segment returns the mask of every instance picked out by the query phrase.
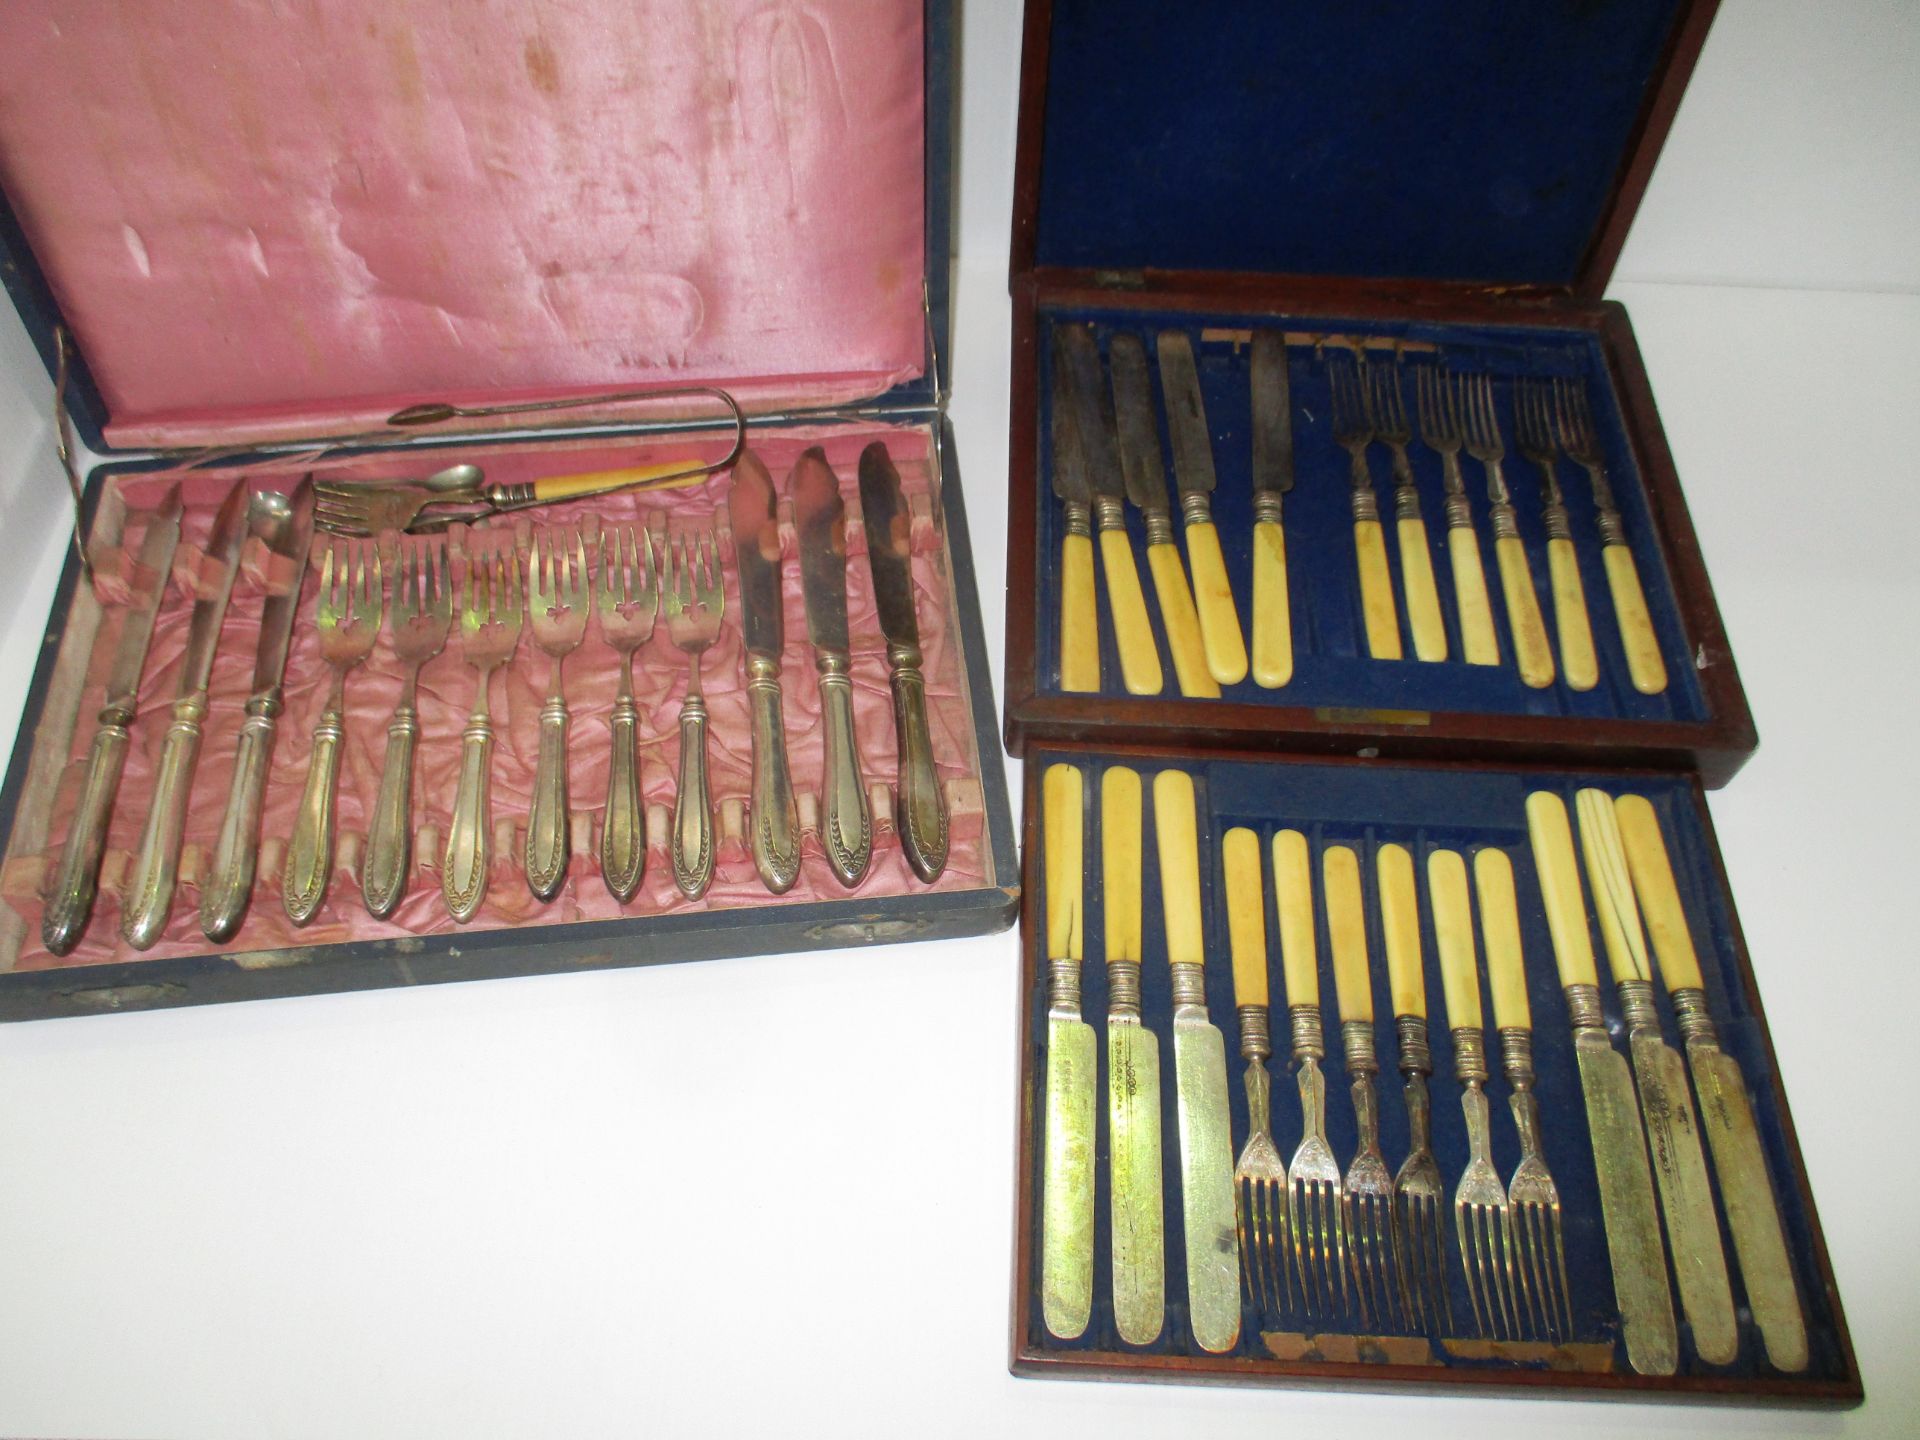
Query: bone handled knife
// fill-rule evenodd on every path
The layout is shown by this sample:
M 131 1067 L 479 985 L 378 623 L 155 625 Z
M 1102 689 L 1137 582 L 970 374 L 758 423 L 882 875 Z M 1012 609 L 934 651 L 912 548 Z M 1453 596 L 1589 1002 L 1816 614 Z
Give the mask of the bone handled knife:
M 1079 436 L 1091 486 L 1094 516 L 1124 686 L 1133 694 L 1159 694 L 1165 682 L 1124 519 L 1124 481 L 1116 447 L 1114 410 L 1093 331 L 1086 325 L 1066 325 L 1055 331 L 1067 372 L 1076 432 Z
M 793 886 L 799 874 L 801 853 L 800 828 L 785 740 L 780 676 L 784 651 L 784 575 L 774 484 L 761 458 L 748 449 L 733 470 L 728 501 L 740 596 L 751 737 L 750 842 L 756 870 L 772 894 L 783 894 Z
M 1180 493 L 1196 602 L 1210 672 L 1220 685 L 1235 684 L 1247 677 L 1249 662 L 1210 505 L 1215 483 L 1211 437 L 1191 342 L 1183 331 L 1162 331 L 1157 338 L 1158 361 L 1167 410 L 1176 481 Z
M 1729 1364 L 1737 1354 L 1738 1336 L 1729 1281 L 1700 1135 L 1680 1056 L 1664 1039 L 1655 1007 L 1651 966 L 1611 796 L 1589 787 L 1576 795 L 1581 841 L 1609 965 L 1621 1000 L 1653 1165 L 1675 1265 L 1683 1311 L 1691 1327 L 1696 1351 L 1711 1364 Z
M 1806 1368 L 1809 1358 L 1806 1328 L 1782 1226 L 1745 1083 L 1736 1060 L 1721 1050 L 1706 999 L 1702 973 L 1657 817 L 1650 802 L 1639 795 L 1621 795 L 1613 803 L 1631 877 L 1686 1048 L 1699 1103 L 1699 1120 L 1706 1133 L 1750 1308 L 1773 1366 L 1788 1373 Z
M 1557 794 L 1539 790 L 1526 799 L 1529 834 L 1560 980 L 1567 1000 L 1595 1164 L 1615 1293 L 1629 1365 L 1640 1374 L 1674 1374 L 1678 1363 L 1678 1339 L 1649 1163 L 1630 1071 L 1608 1037 L 1586 909 L 1566 806 Z
M 866 873 L 871 857 L 871 822 L 854 727 L 846 589 L 845 510 L 836 476 L 817 445 L 802 454 L 789 480 L 799 538 L 801 577 L 810 637 L 815 650 L 825 741 L 825 761 L 821 812 L 822 841 L 834 874 L 845 886 L 855 886 Z
M 244 479 L 233 486 L 217 512 L 204 560 L 176 689 L 171 722 L 166 734 L 147 819 L 122 901 L 121 934 L 135 949 L 149 949 L 159 938 L 168 921 L 175 890 L 188 801 L 208 702 L 208 684 L 221 628 L 249 524 L 249 491 Z
M 1102 879 L 1109 994 L 1107 1029 L 1110 1178 L 1111 1276 L 1116 1327 L 1123 1341 L 1144 1346 L 1157 1338 L 1164 1326 L 1165 1278 L 1158 1037 L 1142 1022 L 1140 994 L 1142 947 L 1142 784 L 1137 771 L 1117 766 L 1104 770 L 1101 788 Z
M 1224 1042 L 1207 1009 L 1204 974 L 1204 939 L 1194 786 L 1190 774 L 1166 769 L 1154 777 L 1154 806 L 1164 926 L 1172 981 L 1175 1067 L 1189 1318 L 1195 1342 L 1210 1353 L 1231 1350 L 1238 1340 L 1240 1323 L 1240 1272 Z
M 1109 364 L 1121 462 L 1127 496 L 1144 517 L 1149 567 L 1181 695 L 1191 698 L 1218 698 L 1221 687 L 1211 672 L 1193 593 L 1175 540 L 1154 400 L 1144 345 L 1137 333 L 1120 332 L 1109 343 Z
M 134 581 L 138 588 L 127 608 L 115 649 L 76 812 L 50 889 L 42 921 L 42 939 L 51 954 L 66 955 L 78 942 L 90 921 L 111 817 L 129 746 L 140 680 L 157 614 L 166 594 L 181 526 L 181 496 L 176 484 L 148 520 L 137 557 Z
M 1049 1332 L 1064 1340 L 1084 1334 L 1091 1318 L 1094 1212 L 1095 1090 L 1098 1070 L 1093 1028 L 1081 1018 L 1084 899 L 1083 838 L 1084 821 L 1083 774 L 1075 765 L 1053 764 L 1043 776 L 1043 835 L 1047 925 L 1048 1005 L 1042 1194 L 1042 1318 Z
M 1253 336 L 1251 356 L 1253 528 L 1253 576 L 1250 666 L 1255 683 L 1266 689 L 1282 687 L 1291 679 L 1294 664 L 1282 503 L 1294 480 L 1291 404 L 1286 347 L 1283 332 L 1262 329 Z
M 931 882 L 943 871 L 949 854 L 949 821 L 930 734 L 911 565 L 911 513 L 901 493 L 899 476 L 884 442 L 875 441 L 864 449 L 859 464 L 860 495 L 879 621 L 887 641 L 898 757 L 895 791 L 896 827 L 910 865 L 922 880 Z
M 1063 334 L 1056 330 L 1052 351 L 1049 427 L 1052 457 L 1052 486 L 1063 507 L 1063 534 L 1060 567 L 1059 673 L 1061 690 L 1077 693 L 1096 693 L 1101 687 L 1098 626 L 1092 556 L 1091 487 L 1085 448 L 1074 403 Z

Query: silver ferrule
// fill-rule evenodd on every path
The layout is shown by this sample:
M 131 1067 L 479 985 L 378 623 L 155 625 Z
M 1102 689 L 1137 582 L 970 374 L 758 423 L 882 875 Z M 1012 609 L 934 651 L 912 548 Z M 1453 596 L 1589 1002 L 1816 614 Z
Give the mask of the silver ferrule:
M 1124 515 L 1123 502 L 1119 497 L 1103 494 L 1095 497 L 1093 504 L 1093 510 L 1098 529 L 1103 531 L 1124 529 Z
M 1503 1072 L 1512 1088 L 1518 1093 L 1531 1090 L 1535 1077 L 1532 1059 L 1530 1030 L 1518 1027 L 1503 1027 L 1498 1031 Z
M 1075 502 L 1069 501 L 1064 504 L 1065 516 L 1065 529 L 1067 534 L 1091 537 L 1092 530 L 1089 506 Z
M 1212 523 L 1209 494 L 1203 491 L 1182 491 L 1181 496 L 1181 507 L 1184 523 L 1189 526 Z
M 1425 1017 L 1403 1015 L 1396 1017 L 1396 1029 L 1398 1033 L 1399 1069 L 1403 1075 L 1430 1075 L 1432 1071 L 1432 1060 Z
M 1269 1012 L 1265 1005 L 1238 1007 L 1241 1057 L 1251 1062 L 1263 1062 L 1272 1055 Z
M 1079 961 L 1070 959 L 1054 959 L 1049 961 L 1049 1008 L 1053 1010 L 1071 1010 L 1077 1014 L 1081 1004 L 1081 967 Z
M 1464 1085 L 1484 1085 L 1489 1077 L 1486 1056 L 1484 1031 L 1477 1027 L 1460 1027 L 1452 1030 L 1456 1078 Z
M 1554 500 L 1543 507 L 1542 517 L 1547 536 L 1551 539 L 1572 539 L 1568 511 L 1564 505 Z
M 1707 1009 L 1705 991 L 1697 986 L 1671 991 L 1671 997 L 1680 1034 L 1684 1041 L 1718 1045 L 1717 1029 Z
M 1172 1003 L 1177 1008 L 1183 1006 L 1196 1006 L 1204 1008 L 1206 1004 L 1204 970 L 1201 964 L 1193 962 L 1175 962 L 1170 965 L 1172 984 Z
M 1395 515 L 1397 519 L 1418 519 L 1421 515 L 1418 490 L 1410 483 L 1404 483 L 1397 486 L 1394 492 Z
M 1516 512 L 1510 503 L 1500 502 L 1493 505 L 1490 510 L 1491 528 L 1496 539 L 1507 538 L 1518 538 Z
M 1604 1011 L 1598 985 L 1579 983 L 1564 986 L 1564 994 L 1567 1002 L 1571 1026 L 1575 1029 L 1605 1029 Z
M 1626 545 L 1622 518 L 1617 510 L 1610 507 L 1599 508 L 1596 518 L 1596 527 L 1603 546 Z
M 1373 1025 L 1370 1021 L 1350 1021 L 1342 1021 L 1342 1039 L 1346 1068 L 1351 1075 L 1372 1077 L 1379 1070 Z
M 1353 519 L 1357 522 L 1378 520 L 1379 514 L 1377 494 L 1371 487 L 1356 487 L 1351 492 L 1351 508 Z
M 1252 514 L 1254 523 L 1281 523 L 1283 496 L 1279 490 L 1259 489 L 1254 492 L 1252 503 Z
M 1172 544 L 1174 540 L 1174 532 L 1170 514 L 1163 510 L 1144 511 L 1146 543 L 1149 547 L 1166 544 Z
M 1325 1056 L 1324 1034 L 1322 1017 L 1318 1006 L 1292 1006 L 1289 1010 L 1292 1034 L 1292 1054 L 1296 1062 L 1312 1059 L 1317 1061 Z
M 1108 964 L 1109 1014 L 1139 1018 L 1141 1013 L 1141 964 L 1135 960 L 1114 960 Z
M 1652 982 L 1647 980 L 1625 980 L 1617 983 L 1617 991 L 1620 998 L 1623 1020 L 1629 1033 L 1650 1029 L 1657 1030 L 1659 1025 Z
M 1449 493 L 1445 501 L 1445 513 L 1447 524 L 1450 529 L 1470 529 L 1473 523 L 1470 503 L 1466 495 Z

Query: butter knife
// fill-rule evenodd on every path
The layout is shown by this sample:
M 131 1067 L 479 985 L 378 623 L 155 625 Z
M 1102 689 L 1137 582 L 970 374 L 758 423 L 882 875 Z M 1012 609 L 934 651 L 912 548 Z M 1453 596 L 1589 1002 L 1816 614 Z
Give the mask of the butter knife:
M 1212 456 L 1212 436 L 1205 410 L 1191 341 L 1184 332 L 1170 330 L 1159 333 L 1157 350 L 1177 485 L 1180 493 L 1195 599 L 1210 672 L 1221 686 L 1240 682 L 1248 674 L 1248 657 L 1210 504 L 1216 480 Z
M 1043 835 L 1047 917 L 1048 1009 L 1042 1180 L 1042 1318 L 1050 1334 L 1070 1341 L 1085 1332 L 1091 1317 L 1093 1255 L 1096 1052 L 1093 1029 L 1081 1016 L 1081 967 L 1084 951 L 1083 774 L 1075 765 L 1053 764 L 1043 778 Z
M 781 895 L 794 885 L 800 870 L 800 826 L 790 775 L 782 713 L 781 671 L 784 648 L 784 584 L 774 485 L 764 464 L 752 450 L 745 450 L 733 469 L 728 501 L 740 595 L 751 731 L 752 773 L 749 809 L 751 848 L 757 872 L 770 891 Z

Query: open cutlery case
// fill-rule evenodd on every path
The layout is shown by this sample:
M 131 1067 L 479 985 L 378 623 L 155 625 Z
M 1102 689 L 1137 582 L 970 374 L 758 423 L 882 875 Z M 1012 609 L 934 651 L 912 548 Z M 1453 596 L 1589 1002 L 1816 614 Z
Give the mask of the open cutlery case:
M 1415 5 L 1380 11 L 1029 0 L 1015 200 L 1005 740 L 1025 764 L 1020 1103 L 1010 1363 L 1020 1375 L 1853 1404 L 1862 1386 L 1705 801 L 1754 751 L 1757 736 L 1628 318 L 1601 296 L 1713 15 L 1711 2 L 1640 0 L 1606 6 Z M 1464 934 L 1481 994 L 1511 1004 L 1490 969 L 1517 954 L 1530 1010 L 1538 1150 L 1557 1186 L 1568 1322 L 1552 1319 L 1520 1228 L 1545 1214 L 1513 1184 L 1522 1152 L 1505 1017 L 1484 1010 L 1484 1085 L 1465 1085 L 1444 994 Z M 1352 1060 L 1378 1063 L 1370 1101 L 1393 1188 L 1413 1146 L 1396 987 L 1410 963 L 1424 978 L 1431 1148 L 1440 1176 L 1439 1285 L 1419 1286 L 1405 1190 L 1388 1188 L 1391 1221 L 1367 1230 Z M 1263 1223 L 1294 1236 L 1296 1151 L 1308 1133 L 1283 951 L 1313 936 L 1324 1133 L 1342 1181 L 1339 1236 L 1374 1238 L 1313 1269 L 1316 1209 L 1307 1208 L 1305 1270 L 1248 1265 Z M 1271 1131 L 1285 1199 L 1261 1205 L 1235 961 L 1261 973 Z M 1511 1251 L 1460 1225 L 1455 1194 L 1471 1166 L 1467 1089 L 1479 1092 Z M 1109 874 L 1106 777 L 1138 774 L 1137 858 Z M 1171 850 L 1155 790 L 1162 773 L 1191 777 L 1198 859 Z M 1349 1050 L 1336 991 L 1341 953 L 1367 976 L 1371 1044 Z M 1672 885 L 1640 873 L 1646 833 L 1612 817 L 1619 796 L 1664 844 Z M 1677 1010 L 1662 968 L 1690 941 L 1702 973 Z M 1050 898 L 1049 842 L 1077 856 L 1082 891 Z M 1476 865 L 1512 868 L 1512 942 Z M 1328 855 L 1357 872 L 1330 930 Z M 1492 1244 L 1498 1293 L 1469 1288 L 1476 1243 Z M 1472 614 L 1461 515 L 1481 569 L 1486 620 Z M 1285 832 L 1309 878 L 1284 883 L 1274 837 Z M 1528 802 L 1572 816 L 1560 851 Z M 1346 1298 L 1312 1305 L 1302 1285 L 1317 1276 Z M 1613 948 L 1644 979 L 1616 992 Z M 1726 1280 L 1702 1282 L 1699 1257 L 1718 1249 Z M 1157 1173 L 1139 1138 L 1157 1108 Z
M 69 559 L 0 797 L 0 1018 L 26 1018 L 982 933 L 1012 923 L 1020 883 L 956 458 L 938 376 L 946 354 L 952 126 L 951 17 L 946 5 L 777 12 L 744 3 L 647 14 L 590 5 L 476 43 L 466 11 L 434 3 L 236 17 L 211 4 L 160 17 L 121 12 L 83 33 L 36 4 L 0 20 L 9 109 L 0 136 L 5 281 L 98 464 L 82 477 L 88 570 Z M 316 530 L 304 573 L 255 537 L 242 544 L 215 647 L 170 919 L 146 949 L 121 936 L 118 892 L 143 834 L 197 602 L 217 583 L 209 536 L 230 487 L 296 496 L 299 482 L 392 481 L 470 462 L 495 484 L 727 457 L 736 435 L 712 401 L 647 399 L 688 385 L 726 392 L 745 412 L 745 440 L 775 483 L 783 641 L 776 666 L 801 844 L 798 881 L 774 894 L 754 860 L 748 661 L 727 468 L 667 488 L 594 496 L 477 520 L 404 542 L 443 555 L 454 591 L 452 635 L 420 671 L 408 891 L 389 916 L 374 918 L 358 883 L 402 671 L 389 625 L 347 677 L 328 896 L 307 923 L 282 911 L 281 878 L 330 681 L 315 621 L 328 535 Z M 724 591 L 718 628 L 697 660 L 705 702 L 714 877 L 700 895 L 682 893 L 668 859 L 690 668 L 663 606 L 633 668 L 646 868 L 632 898 L 616 899 L 601 869 L 619 662 L 596 612 L 567 659 L 569 856 L 557 895 L 536 899 L 522 862 L 553 663 L 528 626 L 492 678 L 491 865 L 478 913 L 456 923 L 439 877 L 477 676 L 462 652 L 460 608 L 478 554 L 510 554 L 524 586 L 537 534 L 577 538 L 596 591 L 616 532 L 649 535 L 663 570 L 669 541 L 711 536 Z M 816 446 L 839 484 L 852 719 L 873 855 L 857 883 L 843 884 L 823 851 L 824 723 L 788 475 Z M 156 592 L 134 557 L 176 491 L 182 532 L 156 611 L 90 925 L 69 952 L 54 955 L 40 933 L 50 883 L 74 820 L 118 642 L 136 602 Z M 927 880 L 907 862 L 895 805 L 900 754 L 889 648 L 859 485 L 862 452 L 879 443 L 893 464 L 904 512 L 889 529 L 907 559 L 934 772 L 949 826 L 945 863 Z M 266 608 L 298 583 L 249 909 L 231 939 L 208 940 L 197 903 L 223 821 Z M 387 417 L 424 404 L 478 412 L 411 427 Z M 398 599 L 399 536 L 377 538 L 387 595 Z

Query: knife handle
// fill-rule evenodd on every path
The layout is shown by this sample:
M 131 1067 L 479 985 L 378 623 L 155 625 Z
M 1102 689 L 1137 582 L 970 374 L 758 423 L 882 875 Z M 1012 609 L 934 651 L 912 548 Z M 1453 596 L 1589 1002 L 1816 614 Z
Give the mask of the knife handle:
M 1477 533 L 1474 528 L 1470 503 L 1459 480 L 1459 465 L 1457 452 L 1443 453 L 1443 465 L 1449 477 L 1446 505 L 1448 549 L 1461 628 L 1464 658 L 1468 664 L 1499 665 L 1499 648 Z
M 922 880 L 931 883 L 943 871 L 948 858 L 950 838 L 948 811 L 934 756 L 928 716 L 921 652 L 915 645 L 897 644 L 888 647 L 898 757 L 895 800 L 895 822 L 910 866 Z
M 462 733 L 462 757 L 443 868 L 442 889 L 450 913 L 457 922 L 466 923 L 477 913 L 487 891 L 491 861 L 491 757 L 493 737 L 486 701 L 487 672 L 480 673 L 480 698 Z
M 1495 534 L 1496 556 L 1521 680 L 1531 688 L 1543 688 L 1554 682 L 1555 666 L 1524 546 L 1515 529 L 1515 516 L 1510 504 L 1496 504 L 1492 513 Z
M 1364 914 L 1358 858 L 1354 850 L 1345 846 L 1328 846 L 1322 854 L 1323 886 L 1339 1013 L 1343 1022 L 1367 1022 L 1374 1019 Z
M 1169 964 L 1204 964 L 1204 932 L 1201 911 L 1194 785 L 1191 776 L 1183 770 L 1162 770 L 1154 778 L 1154 803 L 1164 920 Z
M 288 917 L 296 925 L 305 925 L 319 909 L 327 893 L 333 865 L 335 830 L 335 803 L 340 750 L 344 732 L 343 710 L 337 698 L 322 714 L 313 732 L 313 745 L 305 787 L 288 848 L 283 883 L 283 904 Z
M 395 710 L 390 721 L 382 776 L 371 820 L 362 867 L 362 892 L 369 914 L 380 920 L 391 916 L 406 892 L 411 849 L 411 800 L 414 748 L 419 729 L 416 709 L 404 698 Z
M 1287 1005 L 1291 1008 L 1307 1007 L 1317 1010 L 1320 1003 L 1309 846 L 1305 834 L 1296 830 L 1281 830 L 1274 835 L 1273 852 L 1277 907 Z
M 854 886 L 865 875 L 871 856 L 871 823 L 855 735 L 851 681 L 846 656 L 822 652 L 817 659 L 822 716 L 825 730 L 822 818 L 822 838 L 832 870 L 843 885 Z
M 1416 658 L 1425 662 L 1439 662 L 1448 659 L 1448 646 L 1432 563 L 1427 531 L 1410 488 L 1402 488 L 1396 497 L 1399 510 L 1396 526 L 1408 615 Z
M 1549 507 L 1549 528 L 1548 555 L 1562 665 L 1569 688 L 1578 691 L 1592 690 L 1598 684 L 1598 665 L 1578 562 L 1572 540 L 1564 535 L 1552 536 L 1551 529 L 1556 523 L 1564 528 L 1566 521 L 1564 507 Z M 1551 513 L 1559 510 L 1557 520 Z
M 1475 854 L 1474 870 L 1496 1029 L 1530 1031 L 1531 1023 L 1513 872 L 1511 860 L 1502 849 L 1486 848 Z
M 707 762 L 707 712 L 702 694 L 689 692 L 683 701 L 679 718 L 679 747 L 678 780 L 672 819 L 671 859 L 676 886 L 688 899 L 700 899 L 710 885 L 716 859 Z
M 1247 678 L 1248 657 L 1216 527 L 1210 518 L 1188 519 L 1185 530 L 1194 587 L 1194 595 L 1209 672 L 1219 685 L 1235 684 Z
M 1243 826 L 1228 829 L 1222 841 L 1222 861 L 1236 1007 L 1266 1009 L 1269 1003 L 1265 914 L 1259 841 L 1254 831 Z
M 1655 694 L 1666 690 L 1668 676 L 1653 627 L 1645 595 L 1631 550 L 1623 543 L 1610 543 L 1603 546 L 1602 556 L 1631 680 L 1636 690 L 1644 694 Z
M 1043 778 L 1043 835 L 1047 917 L 1047 958 L 1078 961 L 1084 954 L 1083 789 L 1083 775 L 1077 766 L 1058 762 L 1048 767 Z
M 1704 989 L 1704 980 L 1659 823 L 1651 803 L 1640 795 L 1621 795 L 1614 800 L 1614 809 L 1632 880 L 1663 979 L 1669 992 Z
M 1256 683 L 1264 688 L 1280 688 L 1292 679 L 1294 661 L 1284 532 L 1277 495 L 1272 499 L 1272 517 L 1255 520 L 1252 554 L 1253 580 L 1251 631 L 1251 672 Z M 1256 497 L 1256 508 L 1263 497 Z
M 1563 988 L 1578 985 L 1597 986 L 1597 974 L 1586 909 L 1574 851 L 1572 833 L 1564 802 L 1553 792 L 1537 791 L 1527 796 L 1526 805 L 1530 842 L 1543 897 L 1559 977 Z
M 1142 955 L 1142 790 L 1139 772 L 1122 766 L 1111 766 L 1104 770 L 1101 780 L 1100 822 L 1102 846 L 1102 882 L 1106 960 L 1140 962 Z
M 1449 1030 L 1483 1031 L 1484 1025 L 1465 860 L 1456 850 L 1434 850 L 1428 857 L 1429 892 Z
M 1194 600 L 1177 547 L 1169 540 L 1149 540 L 1148 559 L 1181 693 L 1188 698 L 1218 698 L 1220 690 L 1209 669 Z
M 98 730 L 91 746 L 81 794 L 42 917 L 42 940 L 51 954 L 66 955 L 77 944 L 88 924 L 96 896 L 99 872 L 106 847 L 108 824 L 130 744 L 131 709 L 114 706 L 101 711 Z
M 1425 1019 L 1427 1012 L 1416 887 L 1412 855 L 1403 845 L 1387 843 L 1379 848 L 1376 864 L 1388 972 L 1394 1015 Z M 1434 897 L 1438 925 L 1438 895 Z
M 568 745 L 569 711 L 559 683 L 559 660 L 555 661 L 554 688 L 541 709 L 535 785 L 524 847 L 526 876 L 531 893 L 541 902 L 549 902 L 559 893 L 566 876 L 569 857 L 569 827 Z
M 772 894 L 783 894 L 793 886 L 800 870 L 800 832 L 797 807 L 791 781 L 784 732 L 779 660 L 749 652 L 746 662 L 751 735 L 751 780 L 749 816 L 752 831 L 751 848 L 757 872 Z M 902 735 L 902 766 L 906 765 L 906 741 Z M 631 786 L 633 771 L 630 757 L 626 775 Z M 637 791 L 631 804 L 637 809 Z
M 1089 694 L 1100 690 L 1100 665 L 1091 539 L 1083 518 L 1078 529 L 1073 528 L 1075 517 L 1070 513 L 1063 543 L 1061 578 L 1060 671 L 1062 690 Z
M 1651 967 L 1628 867 L 1628 862 L 1611 796 L 1597 789 L 1585 788 L 1576 793 L 1576 804 L 1581 842 L 1608 961 L 1615 982 L 1651 980 Z
M 1163 688 L 1164 678 L 1129 538 L 1122 523 L 1107 524 L 1105 515 L 1100 531 L 1100 547 L 1123 681 L 1130 694 L 1159 694 Z M 1113 502 L 1113 509 L 1118 512 L 1118 502 Z
M 1399 660 L 1403 655 L 1397 615 L 1382 528 L 1377 517 L 1354 519 L 1354 542 L 1369 655 L 1374 659 Z M 1355 492 L 1356 509 L 1363 498 L 1371 505 L 1373 497 L 1370 491 L 1364 496 Z
M 160 764 L 155 777 L 152 804 L 126 887 L 121 925 L 122 937 L 136 949 L 149 949 L 159 938 L 168 921 L 175 889 L 188 800 L 207 705 L 203 695 L 177 701 L 164 742 Z

